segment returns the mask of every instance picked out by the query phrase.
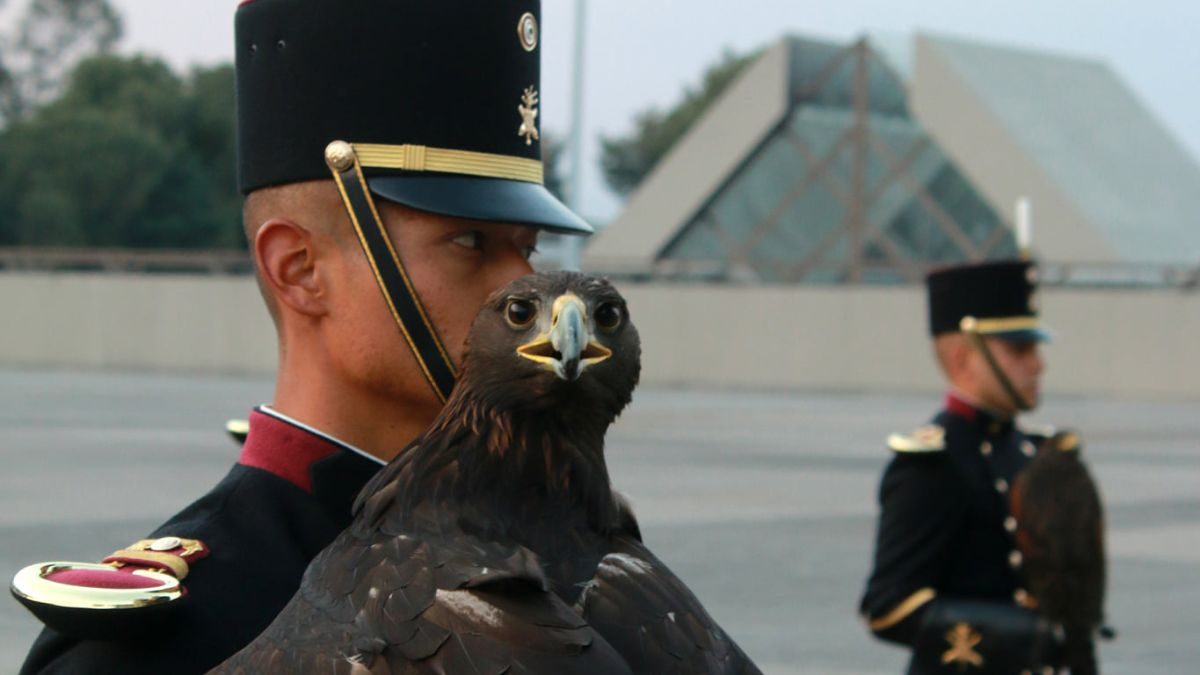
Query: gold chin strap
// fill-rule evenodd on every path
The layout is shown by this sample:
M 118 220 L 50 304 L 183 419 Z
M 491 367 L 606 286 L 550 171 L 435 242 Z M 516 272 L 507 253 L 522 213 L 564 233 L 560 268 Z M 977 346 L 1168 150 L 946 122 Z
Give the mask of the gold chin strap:
M 979 320 L 967 315 L 960 323 L 960 328 L 968 337 L 974 346 L 983 356 L 994 375 L 1014 404 L 1017 410 L 1028 411 L 1033 408 L 1016 390 L 1011 381 L 995 359 L 980 330 Z
M 333 141 L 326 149 L 326 160 L 380 289 L 396 323 L 430 385 L 443 403 L 448 399 L 457 375 L 456 369 L 426 312 L 409 277 L 386 232 L 372 198 L 354 146 L 342 141 Z

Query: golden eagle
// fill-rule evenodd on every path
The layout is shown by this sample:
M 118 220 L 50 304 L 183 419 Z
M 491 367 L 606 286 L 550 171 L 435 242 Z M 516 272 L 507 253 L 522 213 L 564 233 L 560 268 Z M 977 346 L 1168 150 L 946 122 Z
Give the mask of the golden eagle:
M 1018 476 L 1011 494 L 1011 507 L 1017 522 L 1016 539 L 1024 560 L 1028 587 L 1039 612 L 1047 619 L 1062 627 L 1064 660 L 1073 675 L 1095 675 L 1098 671 L 1093 637 L 1098 633 L 1107 637 L 1111 630 L 1102 628 L 1106 580 L 1103 508 L 1098 489 L 1081 457 L 1082 450 L 1076 433 L 1064 432 L 1051 436 L 1042 443 L 1037 455 Z
M 465 674 L 572 673 L 759 673 L 758 669 L 714 621 L 687 587 L 644 545 L 629 506 L 612 490 L 603 450 L 604 433 L 630 400 L 640 372 L 640 344 L 623 298 L 607 281 L 575 273 L 559 272 L 523 277 L 490 297 L 472 325 L 461 378 L 439 418 L 366 486 L 356 501 L 353 524 L 312 561 L 295 596 L 263 634 L 215 671 L 225 673 Z

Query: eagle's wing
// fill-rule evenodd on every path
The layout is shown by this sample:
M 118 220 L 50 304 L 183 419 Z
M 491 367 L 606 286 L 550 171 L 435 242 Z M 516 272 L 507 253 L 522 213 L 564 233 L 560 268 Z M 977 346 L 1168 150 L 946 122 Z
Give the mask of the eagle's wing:
M 1066 635 L 1066 658 L 1073 673 L 1095 673 L 1096 667 L 1092 635 L 1102 624 L 1106 579 L 1103 507 L 1099 491 L 1082 458 L 1075 434 L 1060 434 L 1047 440 L 1038 455 L 1018 476 L 1011 495 L 1012 509 L 1018 520 L 1017 542 L 1025 561 L 1026 580 L 1042 615 L 1063 625 Z
M 1060 448 L 1056 437 L 1048 440 L 1039 454 L 1017 478 L 1011 498 L 1018 522 L 1017 541 L 1025 560 L 1030 587 L 1043 613 L 1053 620 L 1097 626 L 1102 620 L 1105 585 L 1105 567 L 1103 505 L 1098 488 L 1086 466 L 1077 443 Z
M 601 560 L 594 577 L 586 586 L 576 605 L 585 620 L 613 645 L 636 673 L 671 674 L 711 674 L 760 673 L 758 669 L 706 611 L 688 587 L 638 540 L 630 536 L 616 535 L 613 550 Z
M 262 635 L 217 670 L 226 673 L 280 673 L 383 674 L 450 673 L 466 675 L 512 673 L 629 673 L 629 669 L 611 646 L 572 609 L 550 592 L 535 555 L 522 547 L 483 541 L 458 532 L 448 537 L 446 533 L 364 532 L 348 529 L 312 562 L 297 594 Z

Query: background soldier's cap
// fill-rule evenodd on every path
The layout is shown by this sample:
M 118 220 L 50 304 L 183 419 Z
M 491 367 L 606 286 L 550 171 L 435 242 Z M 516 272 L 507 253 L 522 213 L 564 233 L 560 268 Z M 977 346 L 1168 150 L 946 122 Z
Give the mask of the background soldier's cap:
M 942 268 L 931 272 L 927 278 L 930 332 L 933 336 L 964 330 L 1021 342 L 1050 340 L 1051 334 L 1041 326 L 1038 314 L 1038 272 L 1035 263 L 1027 260 L 997 261 Z
M 236 46 L 239 182 L 243 193 L 270 186 L 331 177 L 325 150 L 334 141 L 350 143 L 375 195 L 422 210 L 457 217 L 525 224 L 566 233 L 589 234 L 592 228 L 557 200 L 543 185 L 540 83 L 540 3 L 536 0 L 444 0 L 421 2 L 362 0 L 244 0 L 236 15 Z

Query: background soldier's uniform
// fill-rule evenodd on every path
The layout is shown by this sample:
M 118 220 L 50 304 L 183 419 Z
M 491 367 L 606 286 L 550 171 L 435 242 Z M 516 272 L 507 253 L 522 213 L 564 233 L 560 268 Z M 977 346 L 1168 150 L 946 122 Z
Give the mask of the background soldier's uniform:
M 880 514 L 873 567 L 859 610 L 877 637 L 914 648 L 909 674 L 948 672 L 1004 673 L 1037 672 L 1055 660 L 1056 642 L 1050 625 L 1027 607 L 1031 601 L 1023 586 L 1022 559 L 1014 535 L 1018 526 L 1010 511 L 1009 491 L 1019 473 L 1030 461 L 1046 436 L 1022 431 L 1009 419 L 999 419 L 952 393 L 930 424 L 909 434 L 896 434 L 887 439 L 894 456 L 884 472 L 879 492 Z M 1036 318 L 1036 270 L 1029 262 L 1018 261 L 949 269 L 930 276 L 930 331 L 935 335 L 959 329 L 968 316 L 986 334 L 1021 340 L 1045 339 Z

